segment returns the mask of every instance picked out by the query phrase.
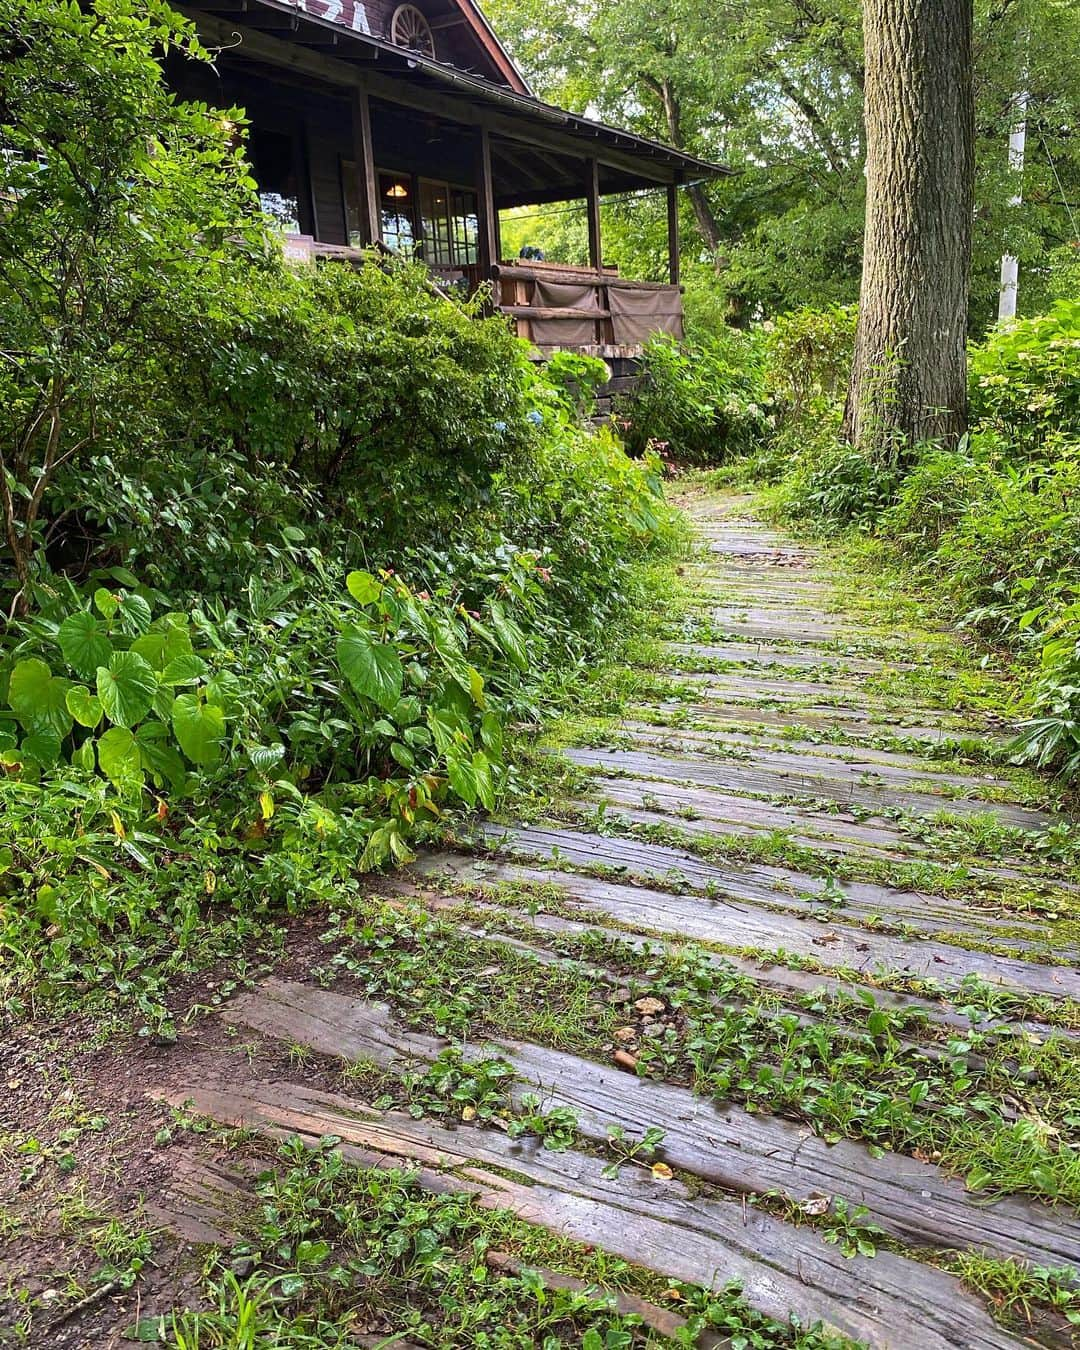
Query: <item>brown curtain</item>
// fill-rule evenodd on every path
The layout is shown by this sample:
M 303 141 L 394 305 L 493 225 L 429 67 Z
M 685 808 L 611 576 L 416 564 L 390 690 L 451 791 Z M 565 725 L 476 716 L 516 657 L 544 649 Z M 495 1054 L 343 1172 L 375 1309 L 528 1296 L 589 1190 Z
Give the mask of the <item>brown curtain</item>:
M 678 288 L 668 288 L 656 290 L 618 287 L 617 283 L 609 283 L 609 295 L 615 343 L 629 345 L 645 342 L 653 333 L 663 332 L 680 339 L 684 336 L 682 298 Z
M 535 319 L 531 321 L 532 341 L 537 345 L 574 347 L 592 344 L 597 341 L 596 319 L 584 318 L 555 319 Z M 597 289 L 590 285 L 563 283 L 536 279 L 532 304 L 538 307 L 572 308 L 595 312 L 599 307 Z

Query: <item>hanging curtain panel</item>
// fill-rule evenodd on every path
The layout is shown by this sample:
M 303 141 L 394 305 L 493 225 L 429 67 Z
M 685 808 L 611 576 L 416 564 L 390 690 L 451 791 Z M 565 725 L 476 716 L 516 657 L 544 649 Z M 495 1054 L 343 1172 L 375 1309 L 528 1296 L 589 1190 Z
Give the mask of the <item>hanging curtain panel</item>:
M 594 344 L 597 340 L 597 326 L 595 318 L 531 319 L 532 340 L 536 345 L 573 347 Z M 533 305 L 540 308 L 572 308 L 587 311 L 600 310 L 597 289 L 591 285 L 560 283 L 537 279 L 534 286 Z
M 652 289 L 620 288 L 612 281 L 608 287 L 609 299 L 615 343 L 622 345 L 642 344 L 654 333 L 665 333 L 678 339 L 684 337 L 682 297 L 677 288 Z

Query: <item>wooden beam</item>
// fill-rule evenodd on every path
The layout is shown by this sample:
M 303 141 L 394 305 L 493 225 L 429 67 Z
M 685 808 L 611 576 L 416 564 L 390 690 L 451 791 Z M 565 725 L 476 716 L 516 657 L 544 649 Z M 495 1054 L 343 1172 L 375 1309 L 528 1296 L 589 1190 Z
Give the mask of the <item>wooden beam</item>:
M 667 187 L 667 215 L 668 237 L 669 279 L 671 286 L 678 286 L 680 282 L 680 244 L 677 187 L 670 183 Z
M 596 320 L 610 317 L 610 311 L 605 309 L 595 309 L 589 310 L 570 307 L 540 307 L 525 305 L 499 305 L 499 312 L 511 317 L 519 318 L 544 319 L 581 319 Z
M 602 253 L 600 223 L 600 203 L 598 165 L 596 158 L 591 158 L 586 162 L 587 168 L 586 191 L 590 266 L 598 272 L 602 269 Z
M 500 250 L 497 209 L 495 205 L 492 173 L 490 133 L 486 127 L 480 126 L 478 136 L 477 153 L 478 171 L 477 175 L 479 215 L 479 260 L 483 275 L 488 275 L 492 267 L 499 262 Z
M 266 35 L 252 28 L 223 21 L 198 10 L 181 5 L 176 7 L 195 24 L 206 45 L 230 48 L 228 55 L 246 56 L 289 69 L 297 70 L 318 79 L 345 87 L 365 87 L 371 96 L 404 107 L 434 113 L 459 124 L 486 127 L 491 133 L 533 148 L 540 147 L 580 162 L 588 149 L 600 162 L 655 183 L 673 183 L 677 175 L 671 166 L 652 162 L 646 157 L 591 142 L 560 129 L 561 114 L 530 110 L 528 123 L 488 106 L 479 107 L 469 101 L 468 93 L 454 94 L 418 88 L 405 77 L 396 77 L 370 70 L 377 49 L 364 47 L 362 40 L 340 44 L 336 56 L 323 55 L 299 43 Z M 304 25 L 333 29 L 330 25 L 304 13 Z
M 363 243 L 370 246 L 381 240 L 381 230 L 378 185 L 373 147 L 369 100 L 366 91 L 355 88 L 352 99 L 354 155 L 358 180 L 358 194 L 360 206 L 360 227 Z

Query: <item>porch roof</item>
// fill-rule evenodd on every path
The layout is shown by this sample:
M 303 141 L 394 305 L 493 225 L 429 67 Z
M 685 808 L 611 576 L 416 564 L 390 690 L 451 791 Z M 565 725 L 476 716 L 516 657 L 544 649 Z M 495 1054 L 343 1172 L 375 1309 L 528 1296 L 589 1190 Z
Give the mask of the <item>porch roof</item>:
M 239 14 L 230 0 L 206 0 L 181 6 L 196 21 L 204 39 L 266 63 L 289 65 L 328 82 L 366 88 L 370 95 L 455 123 L 487 127 L 496 156 L 500 145 L 508 145 L 500 166 L 497 205 L 504 206 L 568 199 L 581 194 L 580 159 L 597 160 L 601 192 L 610 193 L 714 177 L 733 172 L 726 167 L 691 156 L 661 143 L 558 108 L 532 96 L 396 45 L 387 39 L 346 27 L 287 0 L 250 0 Z M 283 17 L 288 17 L 287 38 L 281 38 Z M 233 30 L 230 19 L 243 27 Z

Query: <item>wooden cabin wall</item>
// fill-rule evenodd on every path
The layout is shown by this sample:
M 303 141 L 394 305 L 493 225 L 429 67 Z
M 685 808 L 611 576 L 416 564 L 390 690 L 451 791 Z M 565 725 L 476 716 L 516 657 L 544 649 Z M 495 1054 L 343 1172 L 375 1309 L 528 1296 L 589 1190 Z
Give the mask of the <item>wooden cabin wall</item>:
M 250 63 L 223 55 L 217 62 L 218 70 L 186 60 L 171 61 L 166 68 L 170 86 L 181 98 L 202 101 L 217 107 L 239 106 L 245 110 L 252 125 L 295 138 L 302 231 L 325 243 L 348 244 L 340 161 L 356 159 L 352 138 L 352 114 L 349 102 L 323 89 L 276 78 L 266 69 L 251 70 Z

